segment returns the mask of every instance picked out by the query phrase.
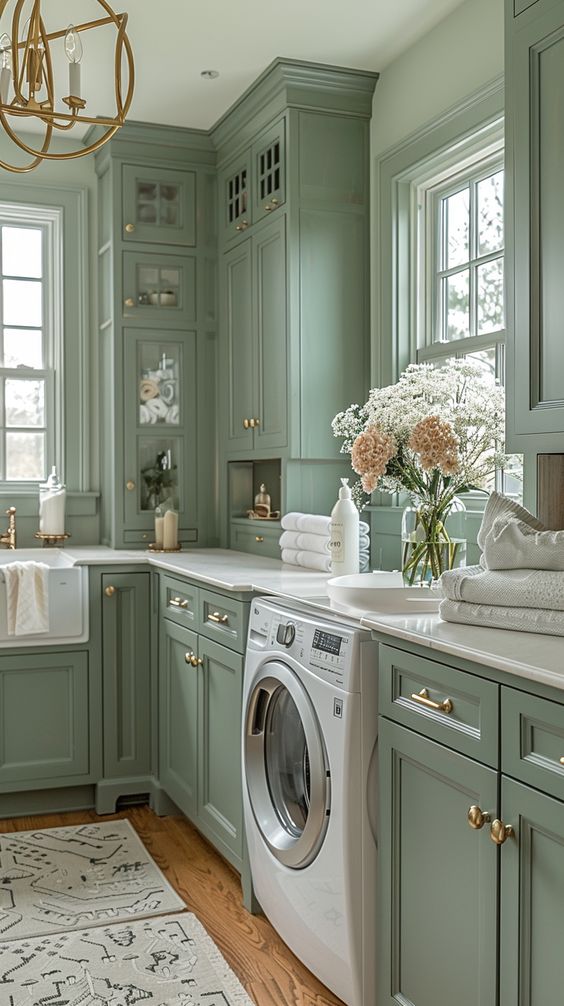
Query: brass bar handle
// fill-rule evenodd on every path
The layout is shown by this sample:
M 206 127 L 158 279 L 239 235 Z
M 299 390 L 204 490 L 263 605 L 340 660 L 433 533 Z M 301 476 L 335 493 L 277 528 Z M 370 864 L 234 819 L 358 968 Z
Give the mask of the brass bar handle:
M 423 688 L 419 693 L 412 693 L 411 698 L 414 702 L 424 706 L 429 709 L 449 714 L 452 712 L 454 707 L 451 699 L 447 698 L 440 702 L 436 702 L 429 697 L 429 693 L 427 688 Z
M 261 543 L 264 542 L 264 536 L 258 536 L 258 534 L 255 538 L 255 539 L 257 543 Z
M 503 821 L 495 819 L 491 825 L 490 836 L 492 840 L 496 845 L 500 846 L 504 844 L 508 838 L 515 836 L 515 831 L 512 825 L 505 825 Z
M 229 621 L 229 616 L 226 614 L 221 615 L 219 612 L 208 613 L 207 620 L 217 624 L 227 625 Z
M 238 224 L 236 226 L 236 230 L 239 232 L 246 230 L 249 225 L 247 220 L 243 220 Z
M 105 588 L 105 595 L 109 598 L 113 597 L 116 593 L 116 589 L 114 585 L 110 585 Z
M 186 652 L 185 656 L 185 660 L 186 664 L 194 666 L 193 664 L 193 660 L 196 659 L 194 653 L 192 652 Z
M 195 668 L 203 665 L 203 660 L 204 659 L 196 657 L 193 653 L 190 661 L 191 665 Z
M 250 428 L 250 420 L 247 418 L 246 417 L 243 421 L 243 426 L 246 430 Z
M 483 828 L 485 824 L 491 821 L 491 817 L 487 812 L 482 811 L 480 807 L 476 805 L 472 805 L 468 810 L 467 819 L 470 827 L 475 830 L 479 830 Z
M 255 420 L 256 419 L 252 418 L 248 420 L 250 430 L 255 428 Z
M 186 609 L 188 607 L 189 603 L 187 599 L 183 599 L 178 597 L 173 597 L 175 598 L 170 598 L 168 603 L 170 607 L 174 607 L 182 609 Z

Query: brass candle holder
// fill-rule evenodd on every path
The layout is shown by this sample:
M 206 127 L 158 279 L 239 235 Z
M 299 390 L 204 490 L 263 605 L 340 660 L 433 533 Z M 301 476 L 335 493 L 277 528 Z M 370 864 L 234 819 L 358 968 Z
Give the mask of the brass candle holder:
M 156 553 L 177 553 L 183 550 L 180 544 L 172 548 L 166 548 L 156 543 L 150 543 L 148 546 L 149 551 Z
M 40 532 L 36 532 L 34 537 L 42 542 L 42 547 L 64 547 L 64 542 L 72 536 L 68 533 L 58 534 L 52 534 Z

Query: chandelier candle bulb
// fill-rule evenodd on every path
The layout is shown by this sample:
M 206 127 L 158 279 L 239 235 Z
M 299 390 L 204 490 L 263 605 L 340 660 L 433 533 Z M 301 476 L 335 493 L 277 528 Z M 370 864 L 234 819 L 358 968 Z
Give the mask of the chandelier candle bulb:
M 76 30 L 73 25 L 70 25 L 65 36 L 65 50 L 69 63 L 69 94 L 74 97 L 81 97 L 81 68 L 80 63 L 83 53 L 83 49 L 79 34 Z
M 167 510 L 163 519 L 163 548 L 166 550 L 175 550 L 178 545 L 178 513 L 173 510 Z
M 40 486 L 39 507 L 39 527 L 42 534 L 57 536 L 65 535 L 65 518 L 66 488 L 60 481 L 54 466 L 46 483 Z
M 0 63 L 1 67 L 0 76 L 0 101 L 3 105 L 8 103 L 9 91 L 12 77 L 11 62 L 11 40 L 5 32 L 0 38 Z

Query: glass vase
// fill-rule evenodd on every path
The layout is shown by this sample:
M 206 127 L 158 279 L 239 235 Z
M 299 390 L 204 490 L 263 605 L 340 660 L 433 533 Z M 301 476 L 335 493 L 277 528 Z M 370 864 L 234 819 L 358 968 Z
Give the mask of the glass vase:
M 447 519 L 457 513 L 466 510 L 462 501 L 455 497 L 447 508 L 424 501 L 415 501 L 405 508 L 402 517 L 402 573 L 405 586 L 431 586 L 437 582 L 444 571 L 466 565 L 466 557 L 467 543 L 466 539 L 451 536 L 446 527 Z

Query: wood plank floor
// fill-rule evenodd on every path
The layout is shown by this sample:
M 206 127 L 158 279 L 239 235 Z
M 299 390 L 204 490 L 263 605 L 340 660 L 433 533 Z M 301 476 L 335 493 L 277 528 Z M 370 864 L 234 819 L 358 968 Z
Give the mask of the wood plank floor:
M 250 915 L 242 906 L 239 878 L 231 868 L 183 817 L 158 818 L 148 807 L 136 807 L 115 815 L 99 817 L 92 811 L 18 818 L 0 821 L 0 832 L 12 832 L 126 818 L 130 821 L 150 853 L 176 890 L 206 928 L 257 1006 L 343 1006 L 339 1001 L 297 960 L 264 917 Z

